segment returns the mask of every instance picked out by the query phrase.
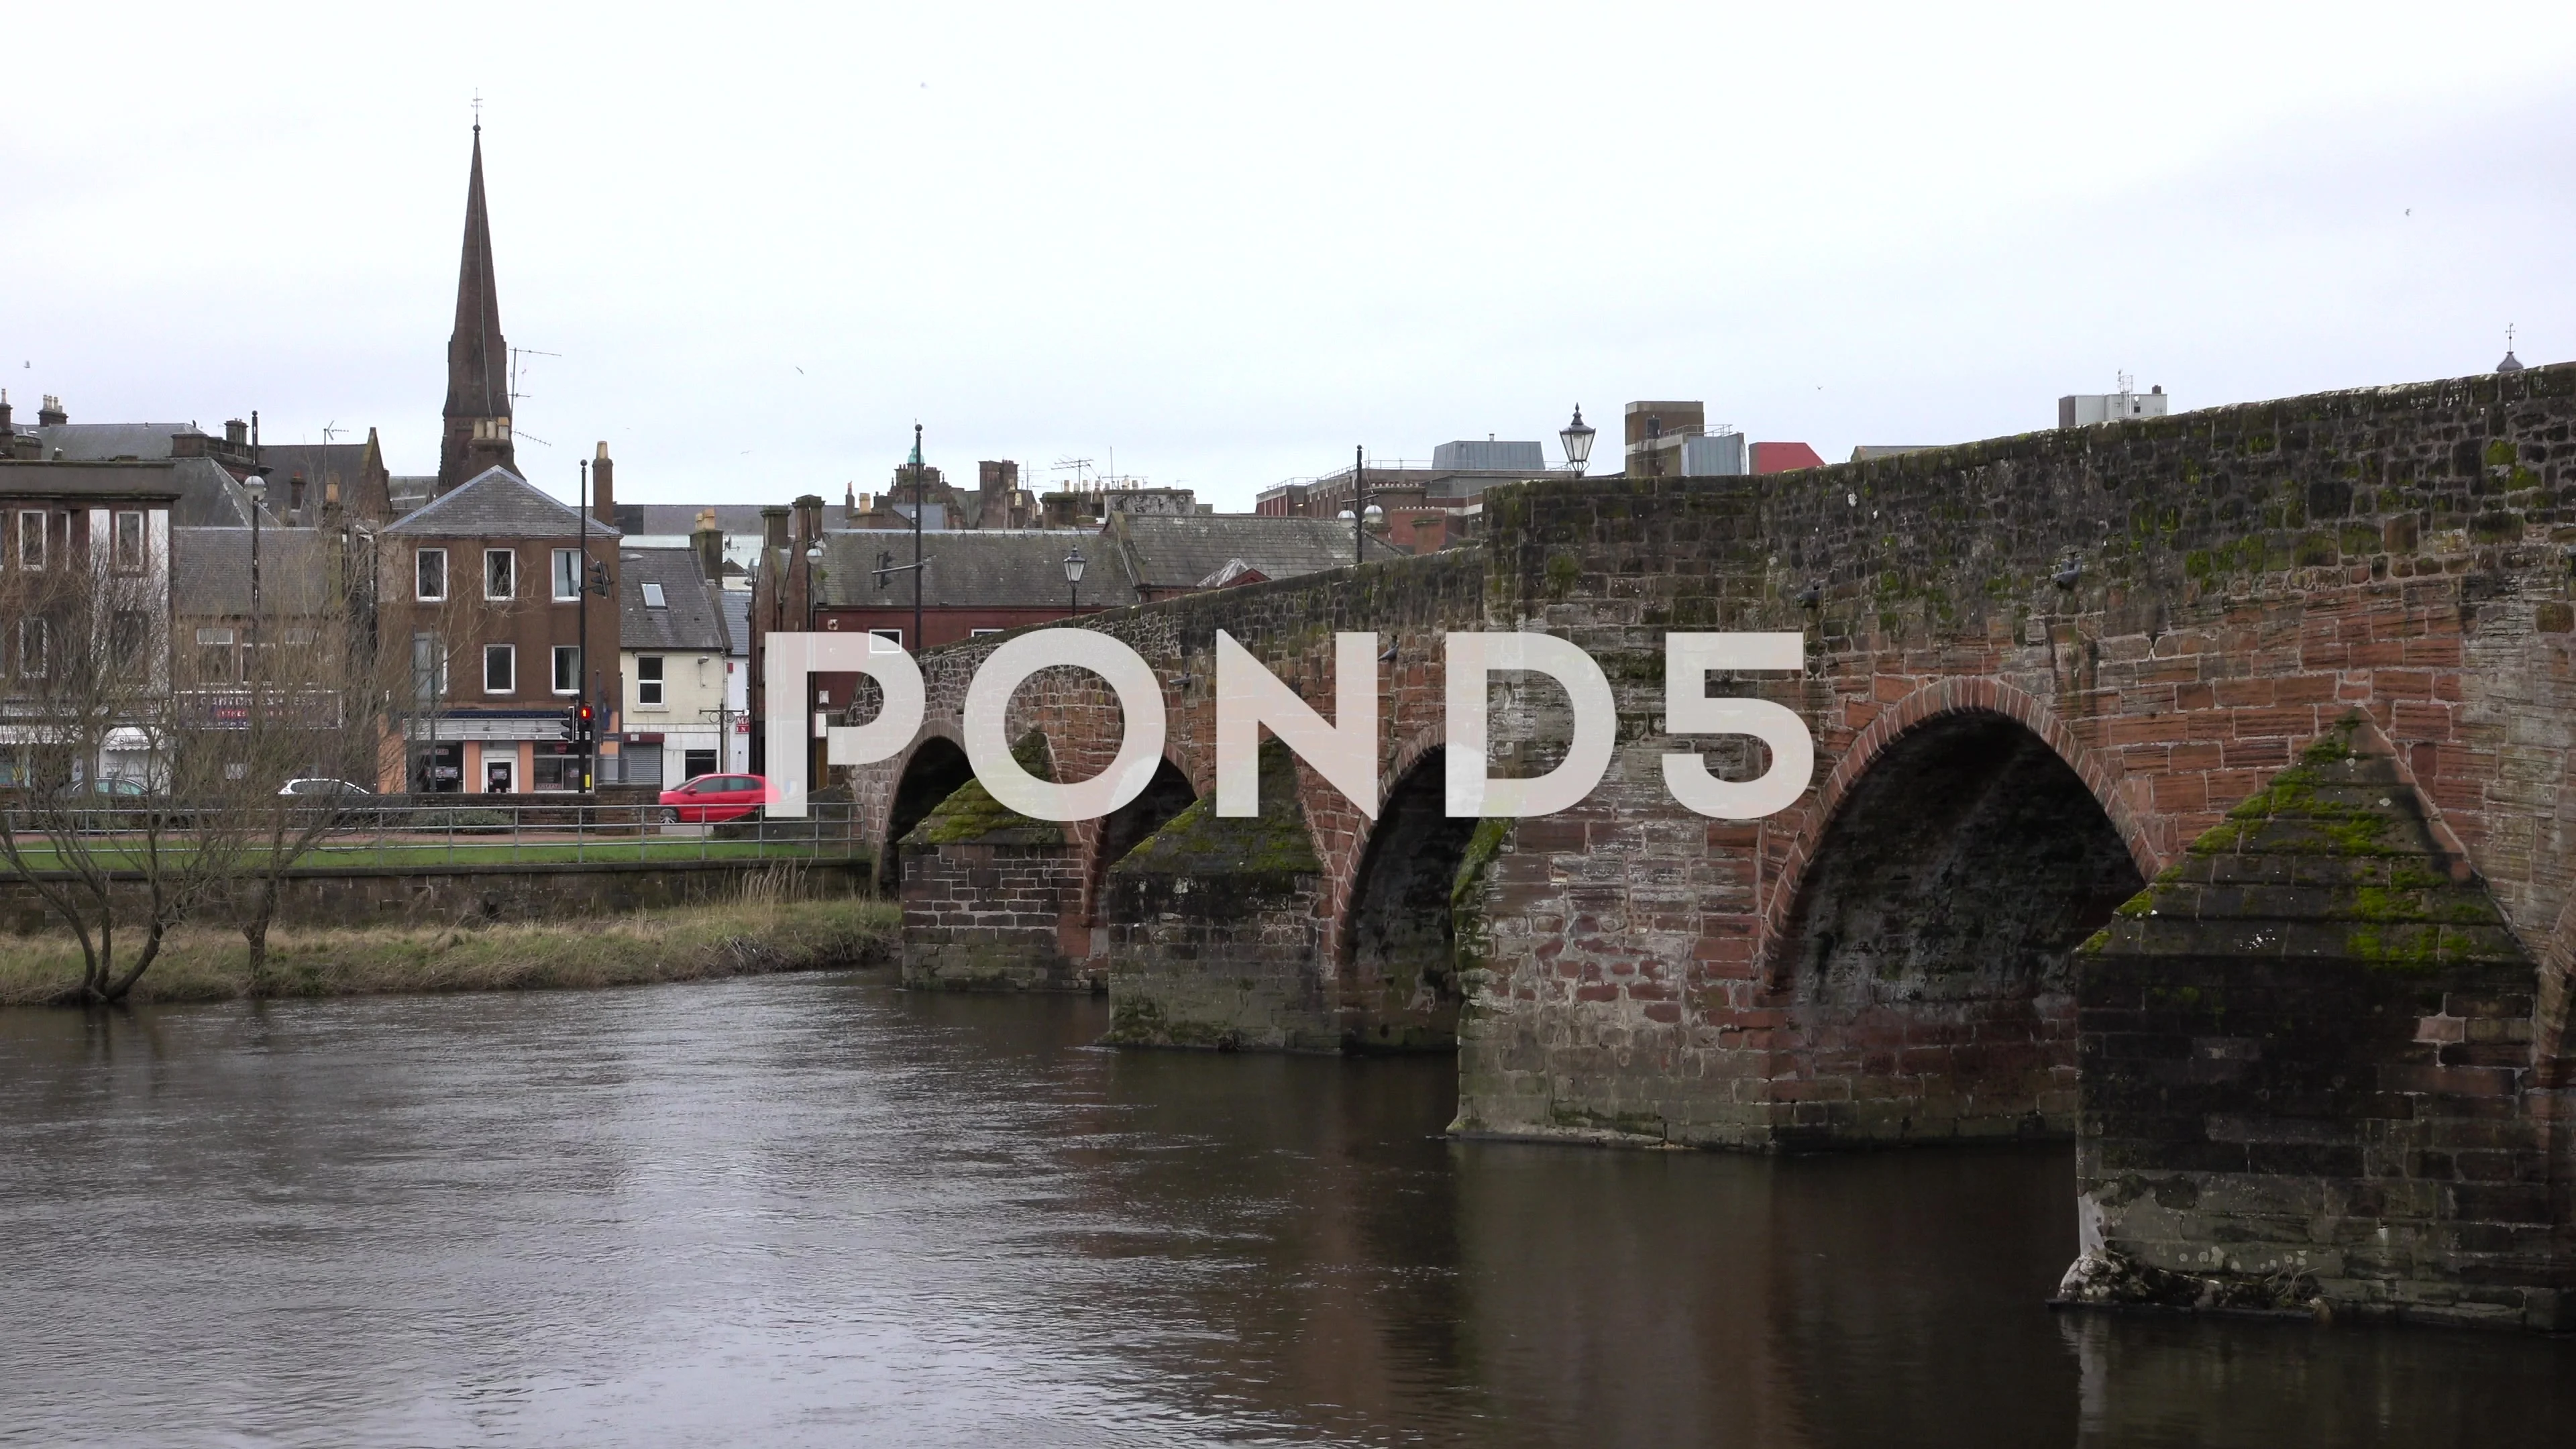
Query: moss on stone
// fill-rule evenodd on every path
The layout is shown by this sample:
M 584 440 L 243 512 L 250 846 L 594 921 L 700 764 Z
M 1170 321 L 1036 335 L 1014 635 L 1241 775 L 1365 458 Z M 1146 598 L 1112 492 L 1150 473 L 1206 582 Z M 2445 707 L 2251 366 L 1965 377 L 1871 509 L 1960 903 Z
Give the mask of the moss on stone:
M 970 779 L 937 806 L 905 839 L 903 844 L 931 846 L 1005 839 L 1014 844 L 1062 844 L 1066 838 L 1060 824 L 1024 816 L 995 800 L 979 779 Z M 1046 744 L 1041 732 L 1029 731 L 1013 746 L 1012 755 L 1022 768 L 1038 779 L 1054 780 Z
M 1263 874 L 1270 875 L 1320 875 L 1322 870 L 1300 802 L 1293 758 L 1285 743 L 1266 737 L 1260 751 L 1260 814 L 1249 817 L 1217 816 L 1214 791 L 1195 801 L 1116 863 L 1116 872 L 1179 875 Z
M 2168 872 L 2117 910 L 2112 924 L 2078 949 L 2085 954 L 2201 955 L 2232 952 L 2243 939 L 2283 941 L 2304 932 L 2298 953 L 2338 957 L 2374 971 L 2425 973 L 2497 955 L 2503 918 L 2482 883 L 2434 868 L 2439 858 L 2415 801 L 2390 760 L 2355 752 L 2356 718 L 2347 718 L 2189 847 L 2197 866 Z M 2260 888 L 2225 885 L 2229 882 L 2266 881 Z

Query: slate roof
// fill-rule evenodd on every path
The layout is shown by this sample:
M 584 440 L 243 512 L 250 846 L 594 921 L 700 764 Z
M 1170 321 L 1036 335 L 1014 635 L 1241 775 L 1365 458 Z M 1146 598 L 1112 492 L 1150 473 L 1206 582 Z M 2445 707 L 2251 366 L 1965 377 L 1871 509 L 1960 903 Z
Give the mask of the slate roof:
M 718 602 L 728 634 L 728 653 L 734 657 L 749 658 L 751 632 L 749 618 L 752 596 L 748 590 L 718 590 Z
M 617 525 L 624 534 L 687 536 L 695 530 L 699 515 L 712 506 L 718 529 L 729 535 L 747 535 L 757 538 L 763 531 L 760 505 L 726 505 L 634 503 L 618 505 L 615 510 Z
M 727 651 L 728 641 L 725 623 L 692 549 L 621 549 L 618 587 L 621 649 L 631 651 Z M 662 584 L 666 606 L 657 609 L 646 604 L 644 584 Z
M 172 434 L 199 431 L 193 423 L 75 423 L 15 429 L 19 434 L 33 436 L 42 441 L 45 460 L 53 461 L 58 450 L 62 461 L 153 460 L 172 456 Z
M 254 504 L 249 493 L 227 468 L 210 458 L 176 459 L 173 475 L 181 494 L 172 509 L 174 527 L 249 527 L 254 510 L 260 513 L 264 528 L 279 526 L 276 511 Z
M 1084 608 L 1124 606 L 1141 598 L 1117 551 L 1089 530 L 943 530 L 924 533 L 923 603 L 925 607 L 1062 607 L 1069 597 L 1062 560 L 1078 546 L 1086 557 L 1086 570 L 1078 590 Z M 910 606 L 913 595 L 910 572 L 890 575 L 881 590 L 873 573 L 880 550 L 892 552 L 898 565 L 911 562 L 913 533 L 908 529 L 826 531 L 822 601 L 828 607 Z
M 434 537 L 571 538 L 577 525 L 591 537 L 619 537 L 617 530 L 581 515 L 504 467 L 494 466 L 408 513 L 382 531 L 389 536 Z
M 172 608 L 177 617 L 247 617 L 251 607 L 252 530 L 247 527 L 180 527 L 171 530 Z M 328 577 L 324 538 L 316 529 L 263 526 L 259 531 L 260 601 L 263 614 L 311 612 L 319 607 Z
M 257 460 L 269 468 L 272 483 L 283 484 L 300 472 L 312 487 L 312 501 L 319 504 L 322 485 L 335 472 L 342 482 L 344 500 L 362 476 L 367 447 L 363 439 L 355 443 L 263 445 Z
M 1281 580 L 1353 564 L 1353 527 L 1347 520 L 1241 515 L 1164 516 L 1119 514 L 1104 528 L 1104 543 L 1114 541 L 1138 587 L 1157 590 L 1194 589 L 1237 562 L 1271 580 Z M 1366 556 L 1371 561 L 1410 556 L 1404 550 L 1371 535 Z

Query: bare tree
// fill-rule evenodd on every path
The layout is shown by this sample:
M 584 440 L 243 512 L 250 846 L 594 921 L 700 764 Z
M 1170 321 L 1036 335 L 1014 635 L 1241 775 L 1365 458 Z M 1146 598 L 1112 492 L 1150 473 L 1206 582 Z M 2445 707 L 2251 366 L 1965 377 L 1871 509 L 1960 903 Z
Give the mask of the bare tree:
M 290 873 L 333 835 L 382 820 L 378 805 L 342 784 L 370 791 L 385 774 L 390 704 L 408 681 L 408 664 L 378 646 L 372 549 L 361 531 L 280 530 L 270 536 L 275 567 L 262 567 L 271 583 L 252 602 L 243 651 L 198 658 L 179 697 L 189 750 L 202 759 L 190 771 L 204 807 L 197 819 L 198 848 L 223 860 L 231 918 L 247 944 L 250 993 L 268 992 L 268 939 Z
M 94 1004 L 121 1001 L 156 959 L 168 931 L 220 888 L 229 865 L 219 853 L 201 849 L 189 817 L 202 788 L 173 705 L 167 636 L 170 607 L 159 575 L 86 565 L 78 551 L 65 546 L 51 568 L 15 567 L 0 574 L 0 699 L 6 699 L 6 801 L 0 805 L 0 864 L 26 882 L 82 944 L 85 974 L 72 996 Z M 142 939 L 139 947 L 122 952 L 119 940 L 120 899 Z

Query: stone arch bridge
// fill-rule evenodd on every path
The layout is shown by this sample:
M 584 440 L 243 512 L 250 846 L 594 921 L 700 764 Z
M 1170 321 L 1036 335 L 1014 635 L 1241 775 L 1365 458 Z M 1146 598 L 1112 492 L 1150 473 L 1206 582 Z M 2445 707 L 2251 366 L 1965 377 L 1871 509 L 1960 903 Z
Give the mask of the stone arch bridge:
M 1756 479 L 1542 481 L 1489 493 L 1483 546 L 1086 617 L 1136 648 L 1162 680 L 1170 733 L 1155 785 L 1116 816 L 1062 827 L 1012 816 L 968 780 L 956 716 L 987 640 L 927 654 L 928 719 L 904 756 L 852 772 L 863 818 L 905 900 L 907 980 L 918 985 L 1108 987 L 1120 1042 L 1257 1049 L 1458 1051 L 1462 1132 L 1748 1148 L 2076 1134 L 2087 1257 L 2068 1282 L 2074 1297 L 2286 1306 L 2322 1298 L 2369 1311 L 2576 1327 L 2576 1056 L 2566 1032 L 2576 932 L 2570 865 L 2576 738 L 2576 365 L 2119 422 Z M 1442 816 L 1444 631 L 1538 629 L 1573 640 L 1605 668 L 1619 703 L 1618 751 L 1602 784 L 1577 810 L 1510 823 Z M 1750 778 L 1758 745 L 1664 736 L 1662 636 L 1670 630 L 1801 630 L 1806 670 L 1711 681 L 1797 710 L 1817 741 L 1813 781 L 1794 808 L 1754 824 L 1695 817 L 1666 795 L 1657 757 L 1698 747 L 1718 773 Z M 1212 815 L 1214 637 L 1229 632 L 1329 717 L 1335 630 L 1378 633 L 1380 797 L 1374 822 L 1275 744 L 1266 750 L 1261 818 Z M 1047 670 L 1013 701 L 1022 758 L 1064 780 L 1088 777 L 1116 752 L 1119 709 L 1095 677 Z M 1491 761 L 1496 774 L 1537 773 L 1561 754 L 1570 728 L 1564 693 L 1540 676 L 1495 676 Z

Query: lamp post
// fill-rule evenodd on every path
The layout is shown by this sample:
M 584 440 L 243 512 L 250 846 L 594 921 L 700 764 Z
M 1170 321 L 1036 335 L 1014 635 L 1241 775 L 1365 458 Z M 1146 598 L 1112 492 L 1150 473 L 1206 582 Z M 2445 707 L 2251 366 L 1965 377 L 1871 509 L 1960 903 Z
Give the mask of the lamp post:
M 808 568 L 807 594 L 808 608 L 807 633 L 815 632 L 820 582 L 822 576 L 821 563 L 824 556 L 822 541 L 818 539 L 809 545 L 805 555 Z
M 1078 611 L 1078 585 L 1084 574 L 1087 562 L 1077 544 L 1068 554 L 1063 561 L 1064 576 L 1068 584 L 1068 615 Z
M 914 477 L 913 520 L 914 545 L 913 576 L 914 610 L 912 641 L 912 650 L 918 655 L 924 647 L 923 630 L 922 549 L 925 506 L 922 442 L 922 425 L 916 422 L 912 462 Z
M 1364 472 L 1364 445 L 1355 445 L 1355 458 L 1353 474 L 1352 507 L 1355 534 L 1354 543 L 1355 551 L 1354 560 L 1355 566 L 1365 562 L 1365 530 L 1366 494 Z
M 256 472 L 245 482 L 245 490 L 251 500 L 250 613 L 246 636 L 249 661 L 255 663 L 258 657 L 262 583 L 261 568 L 261 514 L 264 508 L 267 481 L 264 473 Z
M 1578 405 L 1574 411 L 1571 423 L 1559 433 L 1569 467 L 1578 478 L 1585 473 L 1596 430 L 1584 423 Z

